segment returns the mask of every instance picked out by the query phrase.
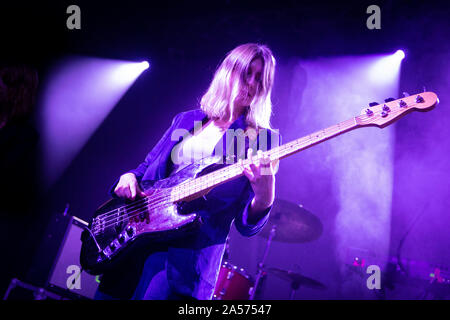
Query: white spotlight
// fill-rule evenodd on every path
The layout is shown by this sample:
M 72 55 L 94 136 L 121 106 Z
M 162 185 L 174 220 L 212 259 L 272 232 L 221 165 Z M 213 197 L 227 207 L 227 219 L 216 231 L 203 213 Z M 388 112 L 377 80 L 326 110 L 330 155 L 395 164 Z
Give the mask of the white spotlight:
M 149 68 L 149 63 L 147 61 L 143 61 L 142 63 L 141 61 L 141 65 L 143 69 L 144 70 L 145 70 Z
M 397 84 L 398 80 L 401 63 L 404 57 L 405 57 L 405 53 L 401 50 L 397 50 L 394 54 L 390 54 L 382 57 L 373 64 L 372 64 L 368 70 L 369 79 L 373 84 L 384 85 L 390 85 Z
M 395 57 L 399 60 L 403 60 L 405 58 L 405 54 L 403 50 L 397 50 L 394 54 Z

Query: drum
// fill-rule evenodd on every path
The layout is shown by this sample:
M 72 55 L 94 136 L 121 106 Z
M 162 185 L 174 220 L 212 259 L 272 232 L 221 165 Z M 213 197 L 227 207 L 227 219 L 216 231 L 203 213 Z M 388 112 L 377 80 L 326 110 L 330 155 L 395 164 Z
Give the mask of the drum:
M 254 284 L 250 277 L 245 273 L 244 269 L 238 269 L 238 267 L 231 264 L 227 262 L 224 262 L 221 267 L 219 273 L 213 297 L 213 300 L 248 300 L 252 292 Z

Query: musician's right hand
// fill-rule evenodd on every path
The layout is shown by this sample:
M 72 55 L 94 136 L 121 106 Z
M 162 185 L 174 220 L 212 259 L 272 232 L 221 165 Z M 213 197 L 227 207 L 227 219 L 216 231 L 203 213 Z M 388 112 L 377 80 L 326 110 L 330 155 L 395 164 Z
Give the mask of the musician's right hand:
M 114 191 L 117 196 L 123 198 L 133 200 L 137 197 L 145 197 L 146 195 L 140 188 L 138 182 L 134 173 L 126 173 L 121 176 L 117 185 Z

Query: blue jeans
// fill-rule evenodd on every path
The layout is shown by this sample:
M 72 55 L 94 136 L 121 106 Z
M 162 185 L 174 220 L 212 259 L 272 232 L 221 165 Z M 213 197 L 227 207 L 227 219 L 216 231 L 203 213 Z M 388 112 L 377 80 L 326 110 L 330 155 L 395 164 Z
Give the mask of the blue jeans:
M 193 298 L 177 294 L 170 285 L 167 279 L 166 268 L 167 252 L 155 252 L 150 255 L 145 262 L 144 268 L 138 284 L 133 295 L 132 300 L 188 300 Z M 94 299 L 97 300 L 118 300 L 113 297 L 104 293 L 97 289 Z

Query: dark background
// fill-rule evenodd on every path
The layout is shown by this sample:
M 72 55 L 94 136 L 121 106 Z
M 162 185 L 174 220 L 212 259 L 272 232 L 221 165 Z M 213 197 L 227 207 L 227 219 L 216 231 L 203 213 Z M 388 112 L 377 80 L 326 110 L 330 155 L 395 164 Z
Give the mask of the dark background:
M 44 192 L 38 187 L 33 192 L 38 194 L 41 201 L 36 204 L 35 215 L 25 222 L 33 226 L 28 238 L 35 239 L 22 257 L 23 261 L 11 261 L 5 268 L 3 288 L 11 276 L 25 276 L 51 217 L 63 211 L 66 203 L 70 203 L 70 213 L 86 220 L 90 218 L 92 211 L 108 197 L 107 190 L 121 173 L 136 166 L 148 151 L 158 140 L 176 113 L 196 107 L 218 64 L 228 51 L 241 43 L 260 42 L 269 45 L 281 65 L 294 57 L 308 58 L 387 53 L 402 48 L 406 51 L 408 62 L 402 70 L 400 87 L 419 92 L 425 84 L 430 91 L 441 88 L 441 105 L 448 94 L 449 29 L 449 7 L 442 2 L 408 1 L 204 1 L 165 1 L 161 3 L 146 1 L 46 1 L 40 2 L 14 1 L 0 6 L 0 55 L 2 62 L 25 62 L 38 69 L 42 89 L 48 80 L 50 67 L 59 59 L 72 54 L 84 56 L 137 61 L 148 59 L 152 66 L 150 71 L 142 74 L 101 125 L 61 177 L 48 191 Z M 404 183 L 423 184 L 424 180 L 415 181 L 408 173 L 410 169 L 403 166 L 405 152 L 413 159 L 422 157 L 421 148 L 409 150 L 401 149 L 396 151 L 397 166 L 395 172 L 391 234 L 393 253 L 411 221 L 396 212 L 410 211 L 422 203 L 408 204 L 397 194 Z M 417 241 L 439 242 L 441 246 L 438 255 L 448 255 L 448 238 L 441 234 L 443 226 L 432 225 L 422 230 Z M 437 202 L 448 204 L 445 183 L 448 186 L 447 161 L 439 161 L 432 185 L 440 185 Z M 380 6 L 382 14 L 382 30 L 370 30 L 366 28 L 367 7 L 373 4 Z M 81 9 L 81 30 L 67 30 L 66 25 L 66 7 L 76 3 Z M 400 122 L 396 128 L 398 141 L 409 141 L 411 132 L 421 126 L 414 119 Z M 433 133 L 444 140 L 442 150 L 434 157 L 448 159 L 445 124 L 449 122 L 447 115 Z M 278 110 L 273 120 L 274 127 L 282 130 L 289 125 L 289 115 Z M 287 180 L 288 172 L 281 170 L 277 188 L 278 195 L 289 194 Z M 333 213 L 323 213 L 318 205 L 315 211 L 323 219 L 333 219 Z M 437 217 L 447 213 L 442 206 L 434 209 Z M 430 136 L 415 136 L 422 142 L 430 140 Z M 434 258 L 425 254 L 419 257 L 429 261 Z M 36 282 L 44 281 L 42 270 L 40 279 L 29 279 Z M 314 199 L 310 199 L 310 208 L 314 209 Z M 432 126 L 438 118 L 427 121 Z M 285 142 L 296 137 L 287 135 Z M 337 296 L 332 293 L 324 298 Z

